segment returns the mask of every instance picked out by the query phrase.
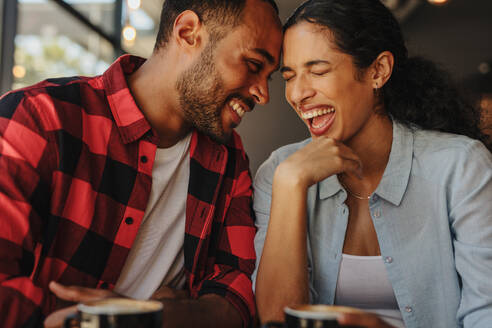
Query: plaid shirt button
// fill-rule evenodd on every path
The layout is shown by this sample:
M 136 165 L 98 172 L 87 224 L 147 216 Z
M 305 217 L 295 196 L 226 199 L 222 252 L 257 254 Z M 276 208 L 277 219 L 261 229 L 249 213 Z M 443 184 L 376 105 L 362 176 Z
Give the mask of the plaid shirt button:
M 107 282 L 104 282 L 100 285 L 101 289 L 108 289 L 109 285 Z
M 125 219 L 125 223 L 128 225 L 129 225 L 133 224 L 134 220 L 132 217 L 128 217 Z
M 146 163 L 148 162 L 148 157 L 144 155 L 145 156 L 141 156 L 140 159 L 140 161 L 145 164 Z

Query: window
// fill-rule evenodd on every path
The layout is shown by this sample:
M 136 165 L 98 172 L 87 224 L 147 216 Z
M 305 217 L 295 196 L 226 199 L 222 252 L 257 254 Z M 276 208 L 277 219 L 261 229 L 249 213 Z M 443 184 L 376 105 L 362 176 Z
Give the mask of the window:
M 118 35 L 120 31 L 116 31 L 116 25 L 114 24 L 115 16 L 115 12 L 119 9 L 117 8 L 118 4 L 116 0 L 63 0 L 63 2 L 67 3 L 78 12 L 89 20 L 93 24 L 101 28 L 105 32 L 110 35 Z
M 19 0 L 0 0 L 0 95 L 10 90 L 33 84 L 48 78 L 79 75 L 90 76 L 102 74 L 116 58 L 124 51 L 147 58 L 152 52 L 162 4 L 162 0 Z M 122 29 L 127 24 L 134 26 L 137 38 L 129 42 L 121 42 Z M 139 5 L 134 7 L 135 2 Z
M 44 0 L 20 0 L 18 8 L 18 17 L 17 32 L 15 40 L 14 66 L 12 71 L 14 76 L 13 89 L 33 84 L 47 78 L 78 75 L 86 75 L 90 76 L 100 74 L 109 67 L 115 56 L 115 50 L 112 44 L 80 22 L 52 1 Z

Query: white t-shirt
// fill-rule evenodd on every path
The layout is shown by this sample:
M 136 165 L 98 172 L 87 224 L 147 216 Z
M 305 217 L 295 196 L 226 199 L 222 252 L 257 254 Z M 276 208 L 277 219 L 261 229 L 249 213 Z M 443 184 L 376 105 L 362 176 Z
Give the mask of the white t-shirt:
M 114 289 L 118 293 L 136 299 L 148 299 L 162 284 L 177 289 L 183 288 L 185 282 L 183 245 L 184 243 L 186 204 L 189 178 L 189 149 L 191 134 L 170 148 L 157 148 L 152 174 L 152 187 L 148 203 L 143 220 L 122 271 Z
M 346 254 L 342 254 L 342 258 L 336 288 L 334 304 L 348 306 L 362 309 L 368 312 L 376 314 L 382 319 L 394 327 L 401 328 L 405 327 L 392 286 L 390 282 L 387 274 L 385 265 L 381 256 L 359 256 Z

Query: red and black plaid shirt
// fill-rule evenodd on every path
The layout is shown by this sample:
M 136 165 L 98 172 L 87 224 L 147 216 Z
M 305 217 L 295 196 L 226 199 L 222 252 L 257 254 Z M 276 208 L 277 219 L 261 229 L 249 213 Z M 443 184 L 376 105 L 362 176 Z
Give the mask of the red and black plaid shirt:
M 112 289 L 117 281 L 141 223 L 151 190 L 152 172 L 157 140 L 150 126 L 136 105 L 124 77 L 133 72 L 143 63 L 143 59 L 123 55 L 101 76 L 91 78 L 79 77 L 46 80 L 36 85 L 6 94 L 0 101 L 0 327 L 39 327 L 45 315 L 54 310 L 56 298 L 48 289 L 49 282 L 54 280 L 63 284 Z M 252 189 L 247 160 L 239 136 L 235 133 L 229 145 L 221 145 L 195 131 L 192 136 L 190 148 L 190 180 L 187 198 L 184 249 L 187 286 L 193 298 L 210 293 L 219 294 L 231 302 L 241 313 L 245 326 L 252 325 L 255 309 L 250 277 L 255 265 L 254 237 L 255 231 L 251 206 Z

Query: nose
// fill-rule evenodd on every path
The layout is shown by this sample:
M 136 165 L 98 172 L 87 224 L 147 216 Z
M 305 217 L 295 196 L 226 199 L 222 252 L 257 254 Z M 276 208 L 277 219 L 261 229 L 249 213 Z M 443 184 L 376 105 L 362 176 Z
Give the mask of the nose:
M 285 88 L 286 96 L 287 100 L 292 104 L 300 105 L 301 104 L 308 99 L 314 96 L 316 92 L 312 86 L 309 81 L 301 76 L 300 76 L 286 84 L 286 90 Z
M 269 101 L 269 93 L 268 80 L 265 78 L 257 78 L 259 79 L 255 83 L 251 85 L 249 92 L 254 99 L 257 104 L 263 105 L 268 103 Z

